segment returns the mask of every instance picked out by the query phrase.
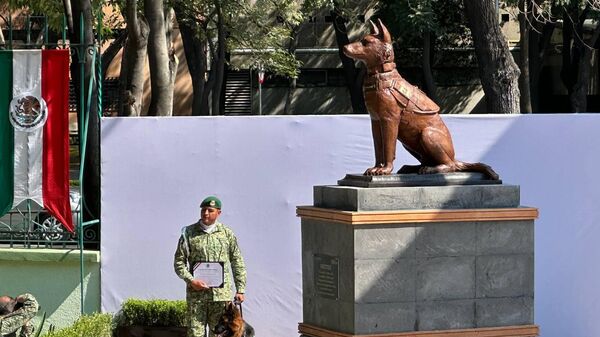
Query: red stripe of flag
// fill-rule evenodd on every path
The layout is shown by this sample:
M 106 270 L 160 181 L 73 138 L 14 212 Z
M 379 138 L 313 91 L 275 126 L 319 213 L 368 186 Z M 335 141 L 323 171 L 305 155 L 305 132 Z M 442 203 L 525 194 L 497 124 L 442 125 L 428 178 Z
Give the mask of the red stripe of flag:
M 68 110 L 69 86 L 69 50 L 42 50 L 42 96 L 47 103 L 48 113 L 47 121 L 44 127 L 43 144 L 42 191 L 44 207 L 72 233 L 74 228 L 72 218 L 69 195 L 69 135 Z

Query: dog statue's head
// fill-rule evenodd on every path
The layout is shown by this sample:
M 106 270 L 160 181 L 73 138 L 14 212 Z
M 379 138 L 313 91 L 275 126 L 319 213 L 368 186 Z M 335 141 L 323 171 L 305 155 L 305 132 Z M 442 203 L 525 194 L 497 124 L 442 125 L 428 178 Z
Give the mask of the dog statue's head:
M 238 337 L 243 335 L 244 329 L 244 322 L 240 312 L 233 302 L 229 302 L 225 305 L 225 309 L 213 331 L 217 335 L 223 337 Z
M 394 56 L 391 36 L 388 30 L 379 18 L 377 24 L 373 23 L 370 19 L 371 30 L 370 34 L 365 35 L 361 40 L 344 46 L 343 50 L 345 55 L 353 59 L 362 61 L 366 64 L 367 68 L 373 68 L 386 63 L 394 63 Z

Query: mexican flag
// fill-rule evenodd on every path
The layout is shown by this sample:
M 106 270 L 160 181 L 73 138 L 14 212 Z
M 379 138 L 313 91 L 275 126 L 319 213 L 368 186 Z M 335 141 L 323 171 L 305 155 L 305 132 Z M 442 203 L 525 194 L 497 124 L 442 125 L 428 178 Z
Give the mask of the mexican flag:
M 69 196 L 69 151 L 68 128 L 69 66 L 69 50 L 13 50 L 0 52 L 0 216 L 27 199 L 31 199 L 43 207 L 63 224 L 68 231 L 74 231 Z

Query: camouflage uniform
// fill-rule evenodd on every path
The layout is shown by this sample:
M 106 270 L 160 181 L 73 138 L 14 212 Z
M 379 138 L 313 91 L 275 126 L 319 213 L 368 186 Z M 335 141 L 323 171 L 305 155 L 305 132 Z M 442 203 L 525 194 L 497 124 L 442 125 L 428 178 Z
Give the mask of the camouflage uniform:
M 34 328 L 31 321 L 38 311 L 39 306 L 35 298 L 30 294 L 24 294 L 19 296 L 20 298 L 24 298 L 25 300 L 22 307 L 9 314 L 0 317 L 0 336 L 5 337 L 12 337 L 16 336 L 16 333 L 20 328 L 19 337 L 29 337 L 33 335 Z
M 223 311 L 226 301 L 231 301 L 233 297 L 231 286 L 231 271 L 233 271 L 233 279 L 238 293 L 245 293 L 246 271 L 244 262 L 235 236 L 231 229 L 222 224 L 217 222 L 215 230 L 210 233 L 204 232 L 198 223 L 185 227 L 179 240 L 174 260 L 175 273 L 187 283 L 186 294 L 186 299 L 188 307 L 188 337 L 205 337 L 205 324 L 207 321 L 210 329 L 210 336 L 214 336 L 212 331 Z M 197 262 L 224 262 L 224 287 L 200 291 L 194 290 L 189 283 L 194 279 L 189 267 Z

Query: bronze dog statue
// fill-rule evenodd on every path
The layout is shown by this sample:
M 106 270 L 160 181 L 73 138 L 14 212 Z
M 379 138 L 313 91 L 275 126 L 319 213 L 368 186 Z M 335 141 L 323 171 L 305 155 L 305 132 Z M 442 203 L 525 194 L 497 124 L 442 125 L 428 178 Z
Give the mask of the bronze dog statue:
M 396 139 L 398 139 L 410 154 L 417 158 L 421 165 L 404 165 L 397 173 L 412 173 L 427 174 L 466 171 L 485 173 L 489 179 L 498 180 L 499 176 L 487 165 L 480 163 L 466 163 L 456 160 L 451 135 L 438 113 L 440 108 L 418 88 L 410 84 L 397 72 L 390 33 L 379 19 L 378 26 L 371 21 L 371 34 L 364 36 L 362 40 L 344 46 L 344 53 L 350 58 L 364 62 L 368 72 L 363 84 L 363 91 L 367 108 L 370 115 L 375 151 L 375 166 L 367 169 L 363 175 L 387 175 L 392 174 L 396 148 Z

